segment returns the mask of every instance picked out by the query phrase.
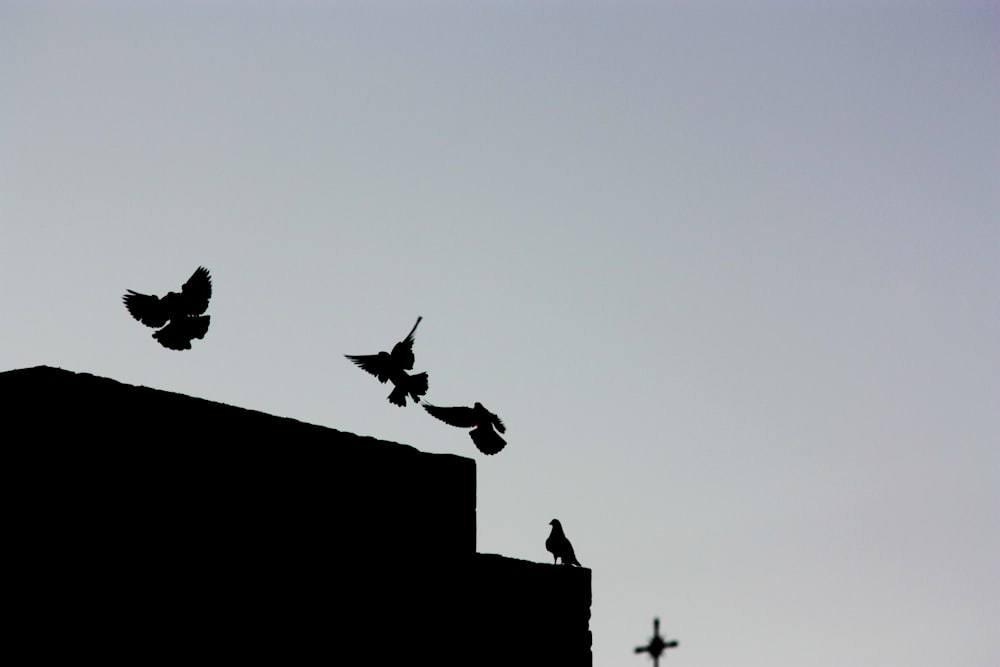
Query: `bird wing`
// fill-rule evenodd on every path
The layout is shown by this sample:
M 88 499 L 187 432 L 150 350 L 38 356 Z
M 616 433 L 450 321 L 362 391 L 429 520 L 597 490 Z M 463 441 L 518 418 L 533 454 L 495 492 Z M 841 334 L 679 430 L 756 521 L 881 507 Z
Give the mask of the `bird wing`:
M 560 548 L 561 552 L 560 556 L 565 564 L 574 564 L 579 566 L 580 564 L 575 555 L 574 549 L 571 543 L 566 536 L 564 532 L 561 533 L 561 544 Z
M 137 320 L 149 327 L 162 327 L 168 320 L 168 315 L 157 296 L 143 294 L 128 290 L 127 294 L 123 296 L 123 301 L 130 314 Z
M 362 369 L 378 378 L 381 383 L 385 383 L 389 378 L 391 371 L 391 367 L 389 355 L 384 353 L 373 355 L 344 355 L 351 361 Z
M 391 355 L 394 361 L 402 368 L 408 370 L 412 370 L 415 360 L 412 348 L 415 339 L 414 335 L 417 328 L 423 317 L 419 315 L 415 324 L 405 339 L 395 344 L 392 350 Z
M 471 428 L 477 426 L 477 421 L 475 412 L 472 408 L 466 407 L 442 407 L 424 403 L 423 406 L 428 413 L 440 420 L 450 425 L 463 428 Z
M 212 286 L 209 271 L 204 267 L 199 267 L 182 287 L 183 305 L 184 313 L 188 315 L 200 315 L 206 311 L 212 292 Z
M 490 413 L 492 422 L 494 427 L 500 433 L 505 433 L 505 426 L 501 420 L 496 414 Z

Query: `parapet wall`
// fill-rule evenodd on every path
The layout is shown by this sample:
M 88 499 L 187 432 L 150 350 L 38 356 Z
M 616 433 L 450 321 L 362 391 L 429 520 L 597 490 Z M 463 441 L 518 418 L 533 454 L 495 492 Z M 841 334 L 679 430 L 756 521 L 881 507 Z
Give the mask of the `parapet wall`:
M 429 658 L 437 665 L 553 665 L 590 665 L 590 571 L 475 554 L 475 461 L 464 457 L 424 453 L 410 447 L 199 399 L 47 367 L 0 372 L 9 476 L 15 478 L 11 543 L 19 624 L 15 629 L 41 658 L 96 658 L 112 663 L 163 658 L 243 660 L 290 663 L 321 659 L 374 665 L 391 660 Z
M 591 665 L 591 640 L 589 626 L 591 602 L 591 569 L 518 560 L 491 554 L 478 554 L 475 561 L 473 590 L 476 597 L 485 602 L 478 610 L 477 625 L 490 629 L 490 653 L 486 665 Z

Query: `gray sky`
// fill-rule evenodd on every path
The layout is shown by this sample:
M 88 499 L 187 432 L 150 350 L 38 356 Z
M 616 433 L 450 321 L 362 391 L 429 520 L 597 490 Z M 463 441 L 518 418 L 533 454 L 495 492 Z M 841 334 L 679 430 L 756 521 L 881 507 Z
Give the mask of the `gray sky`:
M 1000 120 L 1000 5 L 984 2 L 149 2 L 3 2 L 0 6 L 0 305 L 0 370 L 45 364 L 184 393 L 478 460 L 478 550 L 545 562 L 549 519 L 559 517 L 593 579 L 594 665 L 644 665 L 631 649 L 649 639 L 653 615 L 681 646 L 667 660 L 678 667 L 997 666 L 1000 655 Z M 419 314 L 415 369 L 430 372 L 429 401 L 445 406 L 483 402 L 507 422 L 509 446 L 493 458 L 477 453 L 465 432 L 385 401 L 388 390 L 342 357 L 385 349 L 405 335 Z M 211 331 L 188 352 L 163 350 L 120 304 L 126 288 L 163 294 L 203 264 L 214 274 Z

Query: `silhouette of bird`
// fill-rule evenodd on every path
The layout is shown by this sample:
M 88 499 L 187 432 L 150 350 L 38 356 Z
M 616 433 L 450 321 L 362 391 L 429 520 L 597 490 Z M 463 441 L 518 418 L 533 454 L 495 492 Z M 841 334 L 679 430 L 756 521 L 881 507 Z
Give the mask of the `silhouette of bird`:
M 546 540 L 545 546 L 548 551 L 553 554 L 554 560 L 554 564 L 561 560 L 564 565 L 570 565 L 581 566 L 575 555 L 574 550 L 564 532 L 561 524 L 558 519 L 554 519 L 549 522 L 552 527 L 550 534 Z
M 424 407 L 427 412 L 438 419 L 450 425 L 462 428 L 473 428 L 469 434 L 478 449 L 483 453 L 489 455 L 495 454 L 503 449 L 507 443 L 497 432 L 505 433 L 505 426 L 498 416 L 490 412 L 481 403 L 476 402 L 473 407 L 441 407 L 425 403 Z
M 202 314 L 206 311 L 212 292 L 212 286 L 209 271 L 203 267 L 199 267 L 182 287 L 180 292 L 169 292 L 164 297 L 142 294 L 129 289 L 123 297 L 123 301 L 128 311 L 134 318 L 147 326 L 160 329 L 152 335 L 164 347 L 175 350 L 191 349 L 191 341 L 195 338 L 202 339 L 208 331 L 210 316 Z
M 348 359 L 367 372 L 375 376 L 383 384 L 387 381 L 392 381 L 394 388 L 387 398 L 390 402 L 398 406 L 405 406 L 407 394 L 418 404 L 421 398 L 428 390 L 428 379 L 427 372 L 411 375 L 405 371 L 412 370 L 415 360 L 412 348 L 414 341 L 414 334 L 423 317 L 419 315 L 414 326 L 406 338 L 394 345 L 391 353 L 383 351 L 373 355 L 345 355 Z

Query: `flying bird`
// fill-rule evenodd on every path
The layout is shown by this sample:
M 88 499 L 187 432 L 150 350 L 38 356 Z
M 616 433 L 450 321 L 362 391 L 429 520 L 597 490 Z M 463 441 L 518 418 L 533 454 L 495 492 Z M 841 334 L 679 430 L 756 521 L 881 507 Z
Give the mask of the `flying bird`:
M 387 381 L 392 381 L 394 388 L 387 398 L 390 402 L 398 406 L 405 406 L 407 394 L 418 404 L 421 398 L 428 390 L 428 379 L 427 372 L 411 375 L 405 371 L 412 370 L 415 360 L 413 352 L 414 334 L 423 317 L 419 315 L 414 326 L 406 338 L 395 344 L 391 352 L 382 351 L 373 355 L 345 355 L 348 359 L 367 372 L 375 376 L 383 384 Z
M 581 566 L 575 555 L 574 550 L 564 532 L 561 524 L 558 519 L 554 519 L 549 522 L 552 527 L 550 534 L 546 540 L 545 546 L 548 551 L 553 554 L 554 560 L 554 564 L 561 560 L 564 565 L 570 565 Z
M 490 455 L 495 454 L 504 448 L 506 441 L 496 432 L 505 433 L 505 426 L 498 416 L 490 412 L 481 403 L 476 402 L 473 407 L 440 407 L 424 403 L 424 408 L 429 414 L 446 423 L 453 426 L 473 429 L 469 434 L 478 449 L 485 454 Z
M 147 326 L 159 329 L 152 336 L 164 347 L 175 350 L 191 349 L 191 341 L 195 338 L 202 339 L 207 332 L 211 316 L 205 315 L 212 292 L 212 286 L 209 271 L 203 267 L 199 267 L 182 287 L 180 292 L 170 292 L 162 297 L 144 294 L 129 290 L 123 297 L 123 301 L 128 311 L 134 318 Z

